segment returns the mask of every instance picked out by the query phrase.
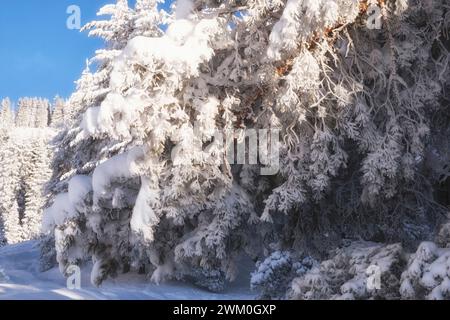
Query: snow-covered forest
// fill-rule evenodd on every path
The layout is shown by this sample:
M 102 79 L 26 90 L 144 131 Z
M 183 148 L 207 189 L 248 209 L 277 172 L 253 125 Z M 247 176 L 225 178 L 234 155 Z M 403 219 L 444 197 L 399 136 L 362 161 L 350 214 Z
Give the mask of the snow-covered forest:
M 41 231 L 41 224 L 46 196 L 43 188 L 51 175 L 51 158 L 52 150 L 50 142 L 54 132 L 50 125 L 51 115 L 55 116 L 54 121 L 60 121 L 58 114 L 63 102 L 60 98 L 55 100 L 55 108 L 52 108 L 48 100 L 37 98 L 24 98 L 19 100 L 17 104 L 17 112 L 13 111 L 10 99 L 6 98 L 1 101 L 0 124 L 0 245 L 7 243 L 12 244 L 38 238 Z
M 0 131 L 0 244 L 9 245 L 28 240 L 39 241 L 41 273 L 58 267 L 63 276 L 69 276 L 73 266 L 90 267 L 90 282 L 100 288 L 108 281 L 131 275 L 145 275 L 139 280 L 160 284 L 177 279 L 217 294 L 226 294 L 229 284 L 244 279 L 256 298 L 271 299 L 450 299 L 450 5 L 447 0 L 177 0 L 168 11 L 161 9 L 159 0 L 137 0 L 133 7 L 125 0 L 112 1 L 98 12 L 103 19 L 89 23 L 81 30 L 105 41 L 88 63 L 69 99 L 22 98 L 13 112 L 9 99 L 2 100 Z

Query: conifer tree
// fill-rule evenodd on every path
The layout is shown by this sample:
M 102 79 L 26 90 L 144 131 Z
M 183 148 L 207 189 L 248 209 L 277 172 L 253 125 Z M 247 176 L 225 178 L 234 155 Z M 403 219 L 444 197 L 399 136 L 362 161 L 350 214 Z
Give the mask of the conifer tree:
M 98 285 L 109 276 L 132 270 L 145 270 L 155 283 L 171 277 L 186 277 L 215 291 L 236 275 L 238 256 L 244 252 L 260 261 L 259 266 L 268 266 L 275 260 L 283 262 L 283 282 L 278 283 L 261 267 L 262 276 L 254 275 L 255 287 L 264 291 L 266 286 L 285 290 L 296 274 L 289 261 L 303 261 L 304 252 L 324 260 L 331 249 L 343 246 L 348 238 L 390 243 L 399 242 L 403 245 L 371 247 L 377 256 L 365 256 L 363 266 L 385 256 L 392 262 L 385 271 L 389 274 L 401 262 L 400 252 L 431 236 L 448 210 L 435 200 L 436 171 L 426 160 L 428 154 L 440 149 L 436 128 L 449 127 L 436 119 L 448 118 L 448 98 L 449 74 L 448 61 L 450 16 L 445 1 L 422 2 L 417 0 L 362 1 L 346 0 L 231 1 L 220 4 L 208 1 L 178 0 L 165 33 L 158 29 L 164 15 L 151 5 L 155 25 L 150 34 L 138 29 L 132 11 L 123 0 L 100 11 L 112 15 L 110 20 L 88 24 L 87 29 L 106 40 L 106 50 L 97 52 L 95 59 L 102 62 L 95 73 L 85 72 L 71 101 L 77 114 L 70 129 L 60 135 L 61 147 L 53 162 L 54 174 L 50 185 L 51 201 L 45 217 L 45 227 L 50 237 L 55 236 L 57 256 L 62 272 L 71 264 L 93 259 L 92 282 Z M 216 130 L 224 132 L 238 128 L 279 129 L 282 137 L 272 145 L 278 149 L 280 170 L 271 176 L 260 175 L 260 167 L 253 165 L 235 165 L 227 159 L 227 148 L 234 140 L 224 147 L 213 136 Z M 308 286 L 310 276 L 319 273 L 325 285 L 334 283 L 324 266 L 311 264 L 291 287 L 293 298 L 343 293 L 345 297 L 362 298 L 373 294 L 353 289 L 347 281 L 356 267 L 353 259 L 367 243 L 359 242 L 337 252 L 336 261 L 347 260 L 338 286 L 316 292 Z M 370 5 L 380 11 L 380 29 L 370 28 Z M 447 160 L 441 152 L 437 158 Z
M 51 117 L 51 125 L 54 127 L 59 127 L 65 124 L 69 117 L 69 112 L 66 101 L 57 95 L 54 99 L 53 105 L 53 109 Z
M 2 165 L 0 167 L 0 214 L 4 227 L 4 239 L 8 244 L 20 242 L 22 240 L 21 231 L 21 216 L 24 211 L 24 202 L 25 186 L 23 177 L 21 174 L 21 169 L 23 165 L 23 160 L 24 146 L 13 139 L 9 138 L 7 142 L 4 144 L 0 153 L 0 157 Z
M 9 100 L 4 100 L 2 104 L 0 135 L 0 217 L 0 240 L 2 244 L 19 242 L 38 238 L 40 234 L 43 209 L 45 202 L 43 191 L 44 185 L 48 181 L 50 173 L 49 164 L 50 158 L 48 142 L 53 133 L 48 127 L 48 101 L 40 98 L 20 98 L 18 116 L 14 120 L 14 114 L 11 110 Z M 13 124 L 16 119 L 17 127 Z
M 14 124 L 14 113 L 12 109 L 12 105 L 10 99 L 6 98 L 1 101 L 0 122 L 0 127 L 5 128 L 11 129 Z
M 30 126 L 31 112 L 31 102 L 29 98 L 20 98 L 17 103 L 17 107 L 16 124 L 17 127 L 28 127 Z
M 51 173 L 49 163 L 50 165 L 50 151 L 48 147 L 48 139 L 47 135 L 42 133 L 37 135 L 30 145 L 30 153 L 27 159 L 29 169 L 25 180 L 27 188 L 25 199 L 25 207 L 22 225 L 22 235 L 23 239 L 35 239 L 39 237 L 41 232 L 42 218 L 45 202 L 44 189 Z

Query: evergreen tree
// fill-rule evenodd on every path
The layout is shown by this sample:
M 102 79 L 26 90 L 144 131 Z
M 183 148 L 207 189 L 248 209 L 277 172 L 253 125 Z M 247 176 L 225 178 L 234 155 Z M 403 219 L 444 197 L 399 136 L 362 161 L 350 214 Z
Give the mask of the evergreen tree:
M 109 49 L 120 49 L 125 46 L 133 26 L 132 21 L 132 10 L 128 5 L 128 0 L 117 0 L 115 4 L 106 5 L 100 9 L 97 15 L 100 16 L 110 16 L 110 19 L 90 22 L 81 30 L 89 30 L 89 36 L 98 37 L 105 40 Z
M 33 128 L 45 128 L 49 126 L 50 120 L 50 112 L 51 110 L 49 100 L 40 98 L 35 100 L 35 112 Z
M 10 99 L 6 98 L 1 101 L 0 122 L 0 127 L 5 128 L 11 129 L 14 124 L 14 113 L 12 109 L 12 105 Z
M 91 172 L 95 164 L 123 151 L 125 146 L 119 141 L 112 140 L 107 137 L 81 139 L 80 130 L 75 128 L 81 123 L 84 111 L 101 103 L 109 90 L 110 73 L 112 72 L 112 62 L 120 52 L 120 48 L 126 43 L 132 32 L 134 23 L 131 19 L 132 11 L 128 6 L 126 1 L 120 0 L 114 5 L 107 5 L 99 11 L 98 15 L 109 15 L 111 20 L 95 21 L 85 26 L 83 30 L 90 30 L 89 35 L 102 38 L 106 43 L 106 49 L 98 50 L 95 57 L 86 63 L 86 68 L 77 83 L 77 89 L 68 100 L 67 104 L 70 112 L 67 120 L 68 127 L 59 133 L 52 143 L 55 150 L 53 162 L 53 175 L 48 186 L 48 192 L 53 195 L 67 191 L 68 180 L 75 172 L 82 174 Z M 55 254 L 54 249 L 54 233 L 49 233 L 43 240 L 41 265 L 43 269 L 48 269 L 53 263 Z M 83 154 L 82 150 L 92 149 L 92 153 Z M 93 73 L 91 71 L 93 64 L 97 64 L 97 68 Z M 158 35 L 163 32 L 151 25 L 151 30 L 157 29 Z M 141 32 L 145 32 L 144 26 Z
M 109 276 L 132 270 L 145 270 L 156 283 L 170 277 L 193 277 L 196 282 L 214 290 L 236 275 L 237 259 L 243 252 L 260 261 L 259 266 L 271 265 L 272 260 L 282 261 L 283 280 L 277 283 L 264 266 L 262 277 L 254 276 L 255 287 L 273 297 L 274 291 L 289 290 L 292 298 L 340 296 L 351 298 L 377 297 L 376 293 L 360 290 L 360 269 L 387 256 L 386 274 L 400 280 L 397 266 L 403 263 L 400 253 L 432 235 L 448 210 L 434 199 L 436 179 L 426 160 L 426 155 L 440 148 L 435 129 L 447 126 L 436 119 L 448 118 L 448 94 L 449 80 L 448 57 L 450 16 L 445 1 L 394 0 L 371 2 L 352 0 L 309 0 L 225 2 L 178 0 L 165 33 L 153 25 L 146 34 L 133 19 L 133 12 L 123 0 L 100 11 L 112 15 L 109 21 L 91 23 L 86 28 L 107 40 L 106 50 L 97 52 L 95 59 L 102 62 L 95 73 L 85 72 L 71 101 L 77 114 L 72 127 L 59 136 L 60 146 L 53 163 L 54 174 L 49 189 L 52 199 L 44 221 L 49 237 L 55 234 L 57 256 L 61 269 L 89 258 L 93 260 L 92 282 L 98 285 Z M 219 140 L 212 137 L 216 130 L 224 132 L 237 128 L 280 129 L 282 138 L 271 146 L 279 149 L 280 171 L 272 176 L 261 175 L 257 165 L 233 166 Z M 358 243 L 340 249 L 327 263 L 309 265 L 289 289 L 289 280 L 297 276 L 289 261 L 300 261 L 305 252 L 319 258 L 327 258 L 331 249 L 344 246 L 347 238 L 402 244 L 387 246 Z M 371 20 L 368 4 L 381 11 L 382 29 L 368 28 L 365 22 Z M 326 267 L 343 260 L 343 279 L 331 279 Z M 318 292 L 308 286 L 318 273 L 324 285 Z M 154 21 L 157 25 L 164 17 L 151 5 Z M 360 248 L 370 249 L 361 257 Z M 351 287 L 353 276 L 358 288 Z
M 29 98 L 21 98 L 18 100 L 17 107 L 16 126 L 19 127 L 30 127 L 31 119 L 31 102 Z
M 24 211 L 24 201 L 25 187 L 23 177 L 21 174 L 21 168 L 23 165 L 23 154 L 24 146 L 14 139 L 9 138 L 5 145 L 3 145 L 0 155 L 1 162 L 0 171 L 0 215 L 2 219 L 4 227 L 4 238 L 6 243 L 16 243 L 22 241 L 21 232 L 21 215 Z
M 7 141 L 0 152 L 0 158 L 2 161 L 0 168 L 0 215 L 4 230 L 3 234 L 5 243 L 16 243 L 32 239 L 37 239 L 41 232 L 42 215 L 45 202 L 45 197 L 43 193 L 44 187 L 48 180 L 51 172 L 49 167 L 50 159 L 50 151 L 48 147 L 48 140 L 52 133 L 38 129 L 31 129 L 27 128 L 28 133 L 20 132 L 24 128 L 20 128 L 19 131 L 13 130 L 8 137 Z
M 40 98 L 35 97 L 33 98 L 23 98 L 19 99 L 18 104 L 18 110 L 16 120 L 16 126 L 26 128 L 44 128 L 48 127 L 49 123 L 50 115 L 50 105 L 48 100 Z
M 136 36 L 146 36 L 150 37 L 162 34 L 161 27 L 162 24 L 166 24 L 169 20 L 169 16 L 166 12 L 162 10 L 158 11 L 158 4 L 163 1 L 159 0 L 136 0 L 135 9 L 133 15 L 133 23 L 132 32 L 130 36 L 130 39 Z
M 25 197 L 25 208 L 22 223 L 22 235 L 23 239 L 35 239 L 40 235 L 41 229 L 43 209 L 45 204 L 44 188 L 49 178 L 51 173 L 49 165 L 50 163 L 50 151 L 48 147 L 48 139 L 47 134 L 40 133 L 36 135 L 30 146 L 31 153 L 27 158 L 28 173 L 25 182 L 27 187 Z
M 57 95 L 54 99 L 53 105 L 53 109 L 51 117 L 51 126 L 57 128 L 66 124 L 69 119 L 69 112 L 66 101 L 58 96 Z

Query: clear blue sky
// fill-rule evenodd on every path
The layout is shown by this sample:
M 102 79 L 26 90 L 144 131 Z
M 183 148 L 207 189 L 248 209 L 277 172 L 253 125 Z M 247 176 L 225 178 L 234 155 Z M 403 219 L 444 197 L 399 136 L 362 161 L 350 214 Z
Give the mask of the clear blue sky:
M 78 5 L 81 9 L 81 21 L 82 25 L 94 19 L 99 8 L 105 4 L 116 2 L 113 0 L 10 0 L 1 2 L 0 13 L 0 98 L 8 96 L 14 101 L 23 96 L 41 96 L 51 99 L 58 94 L 67 98 L 75 88 L 74 81 L 78 79 L 85 66 L 86 59 L 92 57 L 95 50 L 102 47 L 102 40 L 88 37 L 86 33 L 82 33 L 78 30 L 69 30 L 66 26 L 66 21 L 69 16 L 66 12 L 69 5 Z M 129 0 L 130 6 L 135 1 Z

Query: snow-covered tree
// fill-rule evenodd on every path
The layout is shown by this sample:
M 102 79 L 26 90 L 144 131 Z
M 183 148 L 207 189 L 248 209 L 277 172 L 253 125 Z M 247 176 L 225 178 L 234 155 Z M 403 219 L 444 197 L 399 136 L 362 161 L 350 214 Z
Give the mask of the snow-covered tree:
M 9 98 L 6 98 L 2 100 L 0 105 L 1 109 L 0 114 L 0 127 L 5 128 L 11 129 L 14 125 L 14 113 L 12 109 L 12 104 Z
M 35 105 L 34 107 L 36 111 L 35 112 L 34 127 L 37 128 L 44 128 L 48 127 L 50 123 L 51 107 L 50 102 L 46 99 L 38 99 L 35 101 Z
M 316 257 L 326 257 L 330 249 L 344 245 L 345 238 L 391 243 L 400 241 L 403 245 L 356 244 L 338 252 L 336 260 L 345 260 L 343 278 L 336 281 L 318 265 L 310 271 L 319 274 L 328 291 L 322 296 L 379 297 L 361 287 L 361 269 L 387 256 L 386 275 L 400 278 L 396 268 L 400 251 L 430 237 L 448 209 L 435 201 L 435 171 L 425 159 L 439 149 L 438 128 L 448 127 L 448 101 L 449 73 L 448 62 L 450 14 L 445 1 L 394 0 L 382 1 L 337 0 L 239 1 L 222 2 L 178 0 L 170 17 L 158 11 L 153 2 L 147 14 L 155 25 L 146 24 L 146 32 L 136 18 L 139 7 L 132 9 L 122 0 L 99 11 L 111 15 L 110 20 L 88 24 L 87 29 L 106 40 L 106 49 L 97 52 L 98 69 L 93 73 L 85 71 L 71 100 L 76 114 L 72 127 L 60 135 L 50 190 L 53 204 L 46 213 L 46 230 L 55 236 L 58 260 L 63 271 L 71 264 L 90 258 L 95 262 L 91 280 L 96 284 L 120 272 L 143 269 L 156 282 L 172 277 L 191 277 L 211 288 L 236 275 L 236 259 L 244 252 L 264 263 L 279 251 L 297 262 L 307 252 Z M 259 166 L 232 164 L 227 153 L 235 138 L 223 146 L 214 134 L 243 128 L 281 130 L 281 139 L 272 145 L 279 150 L 280 172 L 272 176 L 261 176 Z M 305 272 L 292 288 L 294 298 L 319 297 L 323 294 L 310 288 L 310 273 Z M 263 290 L 266 284 L 275 288 L 285 288 L 294 269 L 286 262 L 286 278 L 278 285 L 265 276 L 254 286 Z M 352 260 L 361 248 L 375 255 L 364 256 L 361 266 Z M 164 33 L 158 27 L 164 20 L 170 23 Z M 375 17 L 381 29 L 373 29 L 370 23 Z M 444 153 L 438 151 L 437 158 L 441 163 L 446 160 Z
M 14 193 L 11 189 L 14 178 L 10 176 L 11 172 L 15 172 L 14 152 L 11 150 L 10 133 L 14 126 L 14 114 L 11 109 L 11 101 L 7 98 L 1 101 L 0 122 L 0 203 L 0 246 L 6 244 L 11 232 L 11 223 L 6 215 L 11 210 L 9 204 L 13 203 L 14 199 Z
M 435 243 L 429 242 L 424 242 L 418 247 L 417 252 L 410 257 L 406 270 L 402 274 L 400 291 L 402 299 L 411 299 L 450 300 L 450 278 L 447 271 L 450 266 L 450 248 L 439 248 Z
M 14 113 L 12 109 L 10 98 L 6 98 L 1 101 L 0 106 L 0 150 L 3 149 L 8 142 L 9 133 L 14 127 Z M 2 234 L 5 234 L 1 230 L 5 229 L 4 228 L 4 224 L 1 218 L 0 218 L 0 245 L 2 242 Z
M 41 111 L 45 113 L 46 100 L 30 99 L 20 99 L 21 112 L 17 128 L 13 124 L 13 116 L 8 116 L 4 119 L 10 119 L 10 126 L 0 128 L 0 235 L 0 243 L 14 243 L 37 238 L 40 234 L 43 209 L 45 202 L 45 197 L 43 193 L 44 186 L 50 177 L 50 150 L 48 146 L 48 141 L 53 134 L 51 130 L 45 127 L 37 128 L 38 122 L 31 119 L 33 100 L 37 102 L 36 107 L 40 105 Z M 46 126 L 43 121 L 41 126 Z
M 17 107 L 16 124 L 17 127 L 29 127 L 31 122 L 31 102 L 29 98 L 20 98 L 17 103 Z
M 158 4 L 164 2 L 161 0 L 136 0 L 135 9 L 133 13 L 133 21 L 132 32 L 129 38 L 136 36 L 146 36 L 151 37 L 162 34 L 161 25 L 169 22 L 170 16 L 163 10 L 158 10 Z
M 57 95 L 54 99 L 53 106 L 52 105 L 51 123 L 52 127 L 58 128 L 59 127 L 66 124 L 69 120 L 70 110 L 69 110 L 67 102 L 65 100 L 58 96 Z
M 117 0 L 115 4 L 104 5 L 97 14 L 99 16 L 110 16 L 111 18 L 106 20 L 94 21 L 89 23 L 83 27 L 83 30 L 89 30 L 89 35 L 92 36 L 104 39 L 107 43 L 109 48 L 114 49 L 120 49 L 124 47 L 133 27 L 132 18 L 132 10 L 129 6 L 127 0 Z
M 27 172 L 23 170 L 25 163 L 25 154 L 29 149 L 24 145 L 23 140 L 15 139 L 10 136 L 7 141 L 2 147 L 0 154 L 1 159 L 0 174 L 0 213 L 4 226 L 4 238 L 7 243 L 16 243 L 23 240 L 21 234 L 22 220 L 25 209 L 25 200 L 26 186 L 24 180 L 24 176 Z
M 399 287 L 402 269 L 405 264 L 403 248 L 400 244 L 384 245 L 366 242 L 354 241 L 345 245 L 331 254 L 331 258 L 313 266 L 305 272 L 301 272 L 292 282 L 288 291 L 288 298 L 293 299 L 311 300 L 326 299 L 398 299 L 400 295 Z
M 18 104 L 18 109 L 16 119 L 16 126 L 26 128 L 44 128 L 48 127 L 49 123 L 50 115 L 50 105 L 47 99 L 37 98 L 38 97 L 30 98 L 27 97 L 19 99 Z
M 8 242 L 8 239 L 12 238 L 14 234 L 18 234 L 18 230 L 14 228 L 19 225 L 18 220 L 17 204 L 15 188 L 17 179 L 19 174 L 17 166 L 18 162 L 15 158 L 17 154 L 16 150 L 9 139 L 7 137 L 6 140 L 2 142 L 0 157 L 1 162 L 0 171 L 0 242 L 4 244 Z
M 96 52 L 96 56 L 87 62 L 87 66 L 77 84 L 77 89 L 67 102 L 70 112 L 67 124 L 75 123 L 74 127 L 62 131 L 53 142 L 55 152 L 53 164 L 54 168 L 53 175 L 48 188 L 50 193 L 55 194 L 66 191 L 68 179 L 75 173 L 87 173 L 91 172 L 96 163 L 124 151 L 120 141 L 97 137 L 96 142 L 92 139 L 86 139 L 79 142 L 77 138 L 80 130 L 74 129 L 81 123 L 83 112 L 90 107 L 100 104 L 109 90 L 110 73 L 112 72 L 112 61 L 120 52 L 120 47 L 126 43 L 131 35 L 136 20 L 144 15 L 138 7 L 152 8 L 143 1 L 138 1 L 136 11 L 132 11 L 128 6 L 126 1 L 117 1 L 117 5 L 107 5 L 99 11 L 99 15 L 109 15 L 112 19 L 93 22 L 83 28 L 90 31 L 89 35 L 101 37 L 106 43 L 106 48 Z M 45 238 L 43 247 L 44 257 L 41 262 L 44 269 L 50 266 L 53 260 L 52 245 L 54 238 L 52 234 Z M 163 32 L 150 23 L 148 31 L 146 31 L 144 21 L 141 26 L 142 33 L 153 30 L 159 35 Z M 83 154 L 83 150 L 94 150 L 87 154 Z M 148 12 L 149 17 L 155 16 L 152 12 Z M 97 66 L 95 71 L 91 73 L 91 68 Z M 131 13 L 135 17 L 131 21 Z
M 49 179 L 51 174 L 50 167 L 50 150 L 48 144 L 48 133 L 42 131 L 32 142 L 30 146 L 30 154 L 27 160 L 29 167 L 29 173 L 26 177 L 25 184 L 26 182 L 27 190 L 25 197 L 25 208 L 22 223 L 22 237 L 25 239 L 35 239 L 40 235 L 42 222 L 43 211 L 46 200 L 44 194 L 45 185 Z

